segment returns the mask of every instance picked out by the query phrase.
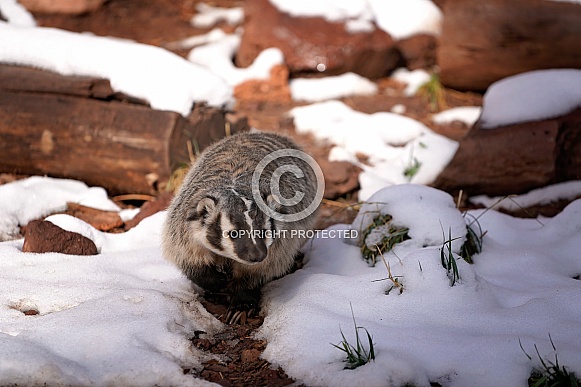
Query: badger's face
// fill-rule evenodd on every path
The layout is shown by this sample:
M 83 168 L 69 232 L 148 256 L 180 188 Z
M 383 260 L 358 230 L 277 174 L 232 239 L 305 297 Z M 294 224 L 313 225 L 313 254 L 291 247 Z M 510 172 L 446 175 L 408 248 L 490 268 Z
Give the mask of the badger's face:
M 274 221 L 260 210 L 253 199 L 234 190 L 218 196 L 209 196 L 202 199 L 189 211 L 187 219 L 191 222 L 191 228 L 195 238 L 209 250 L 219 255 L 233 260 L 243 264 L 252 265 L 262 261 L 267 257 L 269 248 L 273 242 L 275 236 Z

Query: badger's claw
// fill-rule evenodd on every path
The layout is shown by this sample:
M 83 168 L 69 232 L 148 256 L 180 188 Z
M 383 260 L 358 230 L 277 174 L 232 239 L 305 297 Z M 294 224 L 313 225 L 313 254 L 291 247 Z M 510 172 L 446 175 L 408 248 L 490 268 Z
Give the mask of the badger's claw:
M 249 289 L 236 292 L 232 297 L 226 316 L 226 323 L 231 324 L 244 324 L 247 318 L 255 316 L 257 314 L 260 297 L 260 289 Z
M 227 312 L 225 322 L 228 324 L 246 324 L 247 318 L 251 318 L 257 315 L 257 310 L 255 309 L 243 310 L 239 310 L 231 309 Z

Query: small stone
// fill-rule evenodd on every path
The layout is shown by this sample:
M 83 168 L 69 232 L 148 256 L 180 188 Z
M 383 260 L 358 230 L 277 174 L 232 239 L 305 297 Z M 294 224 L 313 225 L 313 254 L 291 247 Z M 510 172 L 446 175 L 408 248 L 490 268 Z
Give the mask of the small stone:
M 242 351 L 241 355 L 241 359 L 243 363 L 249 363 L 254 362 L 258 360 L 262 352 L 256 349 L 247 349 Z

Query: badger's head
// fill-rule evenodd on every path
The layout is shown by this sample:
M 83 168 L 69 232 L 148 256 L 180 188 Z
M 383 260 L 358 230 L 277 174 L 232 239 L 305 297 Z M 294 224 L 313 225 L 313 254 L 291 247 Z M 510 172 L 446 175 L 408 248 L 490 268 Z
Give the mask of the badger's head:
M 262 261 L 268 256 L 268 250 L 276 236 L 274 221 L 259 209 L 251 194 L 232 189 L 228 189 L 216 194 L 210 194 L 193 204 L 187 215 L 187 219 L 191 224 L 191 228 L 195 238 L 209 250 L 219 255 L 233 260 L 243 264 L 252 265 Z

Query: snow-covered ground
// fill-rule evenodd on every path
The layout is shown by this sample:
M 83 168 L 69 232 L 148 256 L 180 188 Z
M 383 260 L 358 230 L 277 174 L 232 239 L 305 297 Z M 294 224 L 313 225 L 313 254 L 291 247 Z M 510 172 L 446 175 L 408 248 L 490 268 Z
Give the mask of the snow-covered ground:
M 305 245 L 306 261 L 304 268 L 266 286 L 263 298 L 264 325 L 257 335 L 269 342 L 263 356 L 303 384 L 323 386 L 376 386 L 413 384 L 427 387 L 431 381 L 447 386 L 524 386 L 532 369 L 541 365 L 539 359 L 528 360 L 518 342 L 532 355 L 536 344 L 545 361 L 555 357 L 570 370 L 581 374 L 581 306 L 580 259 L 581 199 L 574 202 L 553 219 L 518 219 L 492 211 L 472 211 L 464 218 L 448 194 L 422 185 L 400 185 L 386 188 L 372 196 L 352 225 L 335 225 Z M 66 229 L 76 231 L 94 240 L 101 254 L 94 256 L 22 253 L 22 240 L 0 242 L 0 384 L 47 385 L 206 385 L 203 381 L 182 373 L 182 369 L 200 367 L 202 356 L 189 342 L 195 331 L 217 332 L 222 325 L 201 306 L 190 282 L 161 256 L 159 231 L 166 213 L 158 213 L 123 235 L 103 234 L 82 221 L 65 215 L 52 215 L 48 220 Z M 411 238 L 384 255 L 393 275 L 405 289 L 384 294 L 390 286 L 386 268 L 381 261 L 373 268 L 363 261 L 357 238 L 373 216 L 390 213 L 395 225 L 408 227 Z M 24 180 L 1 186 L 0 201 L 9 198 L 11 211 L 40 217 L 47 208 L 29 208 L 31 201 L 50 193 L 57 204 L 87 196 L 91 190 L 70 181 L 47 179 L 39 190 L 22 190 L 30 181 Z M 451 246 L 456 254 L 463 240 L 466 224 L 476 218 L 485 233 L 482 253 L 475 256 L 473 266 L 458 258 L 460 280 L 453 287 L 440 261 L 440 250 L 445 239 L 458 237 Z M 377 359 L 354 370 L 345 370 L 342 353 L 331 345 L 341 342 L 341 330 L 352 344 L 355 336 L 350 306 L 358 325 L 366 328 L 372 336 Z M 37 310 L 39 315 L 25 316 L 26 310 Z M 562 187 L 554 190 L 562 197 L 566 188 Z M 552 351 L 549 333 L 558 351 Z

